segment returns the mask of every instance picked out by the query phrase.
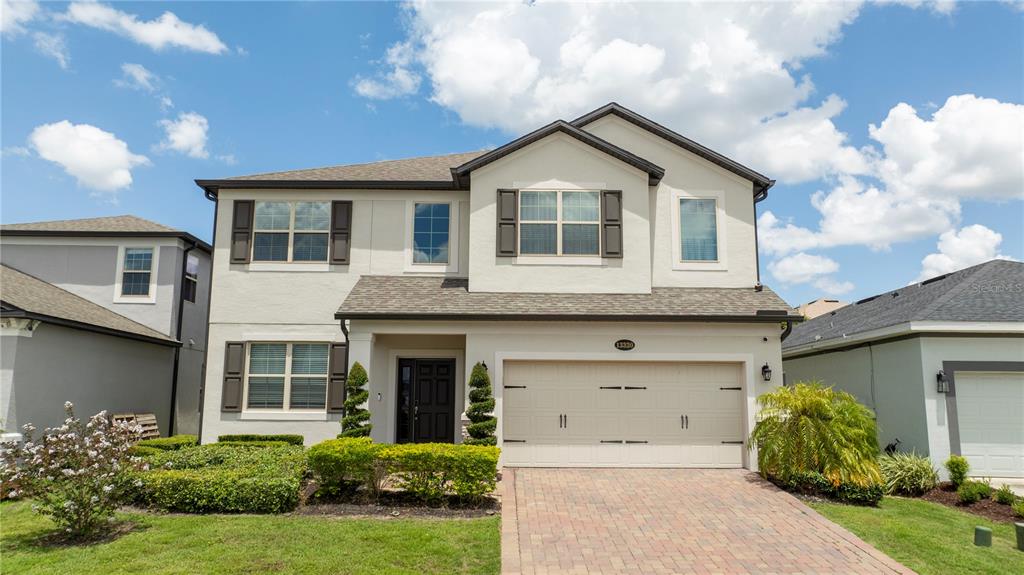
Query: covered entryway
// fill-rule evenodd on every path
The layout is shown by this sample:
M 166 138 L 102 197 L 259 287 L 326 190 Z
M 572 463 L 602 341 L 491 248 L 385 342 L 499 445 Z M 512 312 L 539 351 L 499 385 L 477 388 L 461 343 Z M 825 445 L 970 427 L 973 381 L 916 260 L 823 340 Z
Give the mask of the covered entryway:
M 956 373 L 956 396 L 961 454 L 968 459 L 971 466 L 971 475 L 993 477 L 1024 477 L 1024 372 L 967 372 L 961 371 Z
M 398 358 L 397 383 L 396 443 L 453 443 L 455 438 L 455 393 L 456 363 L 455 359 L 426 358 L 422 359 Z
M 573 361 L 505 361 L 503 379 L 503 457 L 505 466 L 561 467 L 742 467 L 744 451 L 744 400 L 742 363 Z

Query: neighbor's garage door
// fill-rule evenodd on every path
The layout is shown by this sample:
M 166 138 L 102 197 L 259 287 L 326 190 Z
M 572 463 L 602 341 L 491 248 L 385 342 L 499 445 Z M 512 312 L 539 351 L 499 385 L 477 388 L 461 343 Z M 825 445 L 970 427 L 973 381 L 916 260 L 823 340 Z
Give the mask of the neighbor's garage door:
M 955 379 L 961 452 L 969 461 L 972 475 L 995 477 L 1024 477 L 1024 372 L 994 372 L 988 373 L 956 372 Z
M 503 457 L 505 466 L 588 466 L 741 467 L 743 459 L 743 396 L 740 364 L 705 363 L 563 362 L 506 362 L 503 380 Z

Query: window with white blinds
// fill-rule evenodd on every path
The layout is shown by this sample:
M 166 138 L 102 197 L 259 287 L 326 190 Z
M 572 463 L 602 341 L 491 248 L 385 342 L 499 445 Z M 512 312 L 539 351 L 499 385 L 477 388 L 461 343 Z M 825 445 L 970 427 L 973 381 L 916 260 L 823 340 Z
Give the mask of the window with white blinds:
M 681 198 L 679 206 L 679 221 L 680 229 L 679 234 L 681 241 L 680 252 L 682 261 L 718 261 L 717 203 L 715 199 L 701 199 Z
M 246 383 L 246 409 L 303 410 L 323 410 L 326 406 L 329 343 L 250 343 Z

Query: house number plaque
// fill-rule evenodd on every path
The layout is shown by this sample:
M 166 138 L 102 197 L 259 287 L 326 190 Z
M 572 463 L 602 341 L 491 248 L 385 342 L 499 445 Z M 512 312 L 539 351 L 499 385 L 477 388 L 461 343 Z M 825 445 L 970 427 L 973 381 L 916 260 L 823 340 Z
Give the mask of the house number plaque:
M 629 351 L 634 349 L 636 345 L 634 341 L 627 339 L 620 339 L 615 342 L 614 346 L 617 350 L 624 351 Z

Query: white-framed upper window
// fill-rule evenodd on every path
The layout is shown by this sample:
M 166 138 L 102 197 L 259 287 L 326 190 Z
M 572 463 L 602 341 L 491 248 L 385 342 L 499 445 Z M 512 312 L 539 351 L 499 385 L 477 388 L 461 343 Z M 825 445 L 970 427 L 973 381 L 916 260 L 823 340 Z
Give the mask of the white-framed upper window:
M 567 191 L 521 190 L 519 200 L 519 254 L 525 256 L 556 255 L 575 256 L 600 256 L 600 191 Z
M 724 195 L 718 192 L 703 192 L 698 195 L 681 192 L 673 192 L 670 206 L 671 212 L 673 248 L 673 269 L 682 270 L 726 270 L 725 221 L 723 211 Z
M 256 201 L 254 211 L 254 229 L 252 262 L 327 262 L 330 231 L 331 207 L 330 202 L 297 201 Z
M 459 202 L 442 199 L 409 199 L 406 203 L 405 273 L 441 273 L 448 274 L 458 272 L 459 254 Z
M 152 303 L 156 302 L 157 282 L 157 247 L 150 245 L 127 245 L 119 247 L 117 258 L 114 301 L 118 303 Z
M 252 342 L 247 347 L 245 390 L 245 404 L 247 410 L 310 411 L 326 411 L 328 363 L 330 343 L 318 343 Z

